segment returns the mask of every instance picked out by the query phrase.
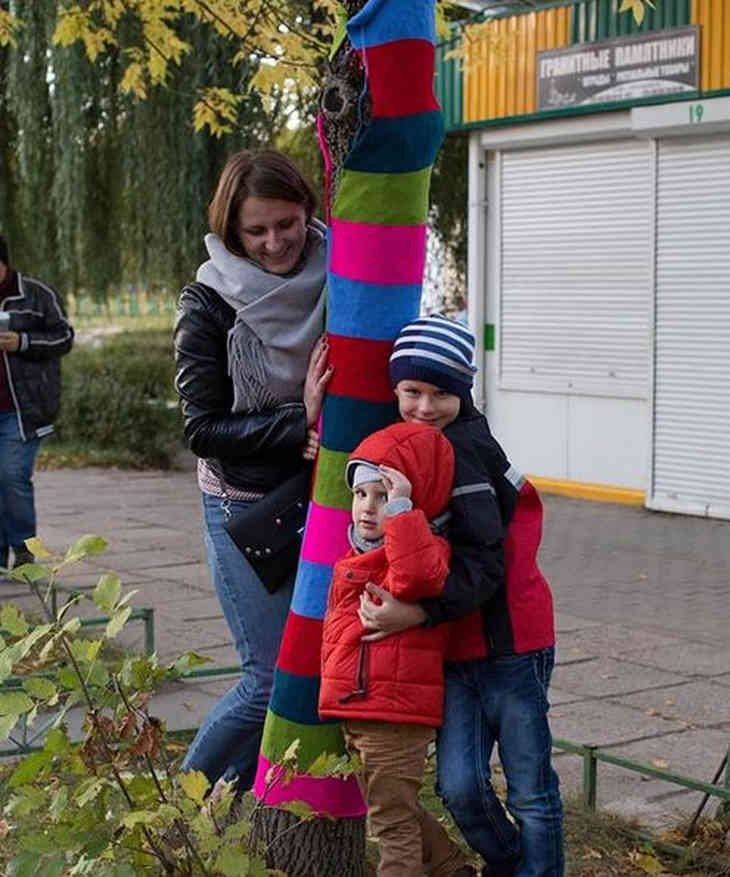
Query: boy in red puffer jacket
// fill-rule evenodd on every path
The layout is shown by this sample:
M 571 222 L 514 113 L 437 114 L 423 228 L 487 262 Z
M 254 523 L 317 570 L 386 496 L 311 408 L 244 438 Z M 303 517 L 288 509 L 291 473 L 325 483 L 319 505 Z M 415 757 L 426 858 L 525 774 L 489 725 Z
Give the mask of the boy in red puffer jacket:
M 452 446 L 439 430 L 419 424 L 399 423 L 370 435 L 352 452 L 346 468 L 346 480 L 353 493 L 353 522 L 350 528 L 351 552 L 335 565 L 323 630 L 322 667 L 319 712 L 323 718 L 343 718 L 347 749 L 360 757 L 371 830 L 378 840 L 380 853 L 379 877 L 465 877 L 474 873 L 461 850 L 448 837 L 442 826 L 419 805 L 418 796 L 423 778 L 427 749 L 443 719 L 443 662 L 449 625 L 414 628 L 376 642 L 364 642 L 358 611 L 366 583 L 374 582 L 402 601 L 413 601 L 439 596 L 449 571 L 450 549 L 447 541 L 433 532 L 448 504 L 455 469 Z M 478 623 L 473 641 L 479 650 Z

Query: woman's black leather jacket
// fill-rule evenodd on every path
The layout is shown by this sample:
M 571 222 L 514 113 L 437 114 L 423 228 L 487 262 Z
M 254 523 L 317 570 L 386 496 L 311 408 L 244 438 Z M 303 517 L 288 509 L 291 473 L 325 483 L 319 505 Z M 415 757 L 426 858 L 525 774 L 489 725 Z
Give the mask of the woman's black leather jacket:
M 276 408 L 255 413 L 232 413 L 233 385 L 228 373 L 227 352 L 227 336 L 234 323 L 236 313 L 212 288 L 194 282 L 183 289 L 178 300 L 174 336 L 176 363 L 175 385 L 181 401 L 185 436 L 191 450 L 198 456 L 204 458 L 230 487 L 265 493 L 306 465 L 301 455 L 307 432 L 306 411 L 303 402 L 285 403 Z

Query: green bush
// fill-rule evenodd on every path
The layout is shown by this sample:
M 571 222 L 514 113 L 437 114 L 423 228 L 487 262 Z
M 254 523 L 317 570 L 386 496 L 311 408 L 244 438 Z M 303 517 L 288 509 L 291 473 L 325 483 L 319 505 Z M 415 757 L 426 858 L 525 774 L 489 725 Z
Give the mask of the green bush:
M 61 411 L 56 423 L 56 436 L 43 446 L 44 455 L 53 463 L 53 456 L 80 456 L 83 462 L 107 462 L 134 466 L 167 468 L 181 446 L 182 424 L 174 387 L 174 360 L 171 332 L 157 330 L 135 330 L 114 336 L 97 347 L 79 343 L 63 361 Z

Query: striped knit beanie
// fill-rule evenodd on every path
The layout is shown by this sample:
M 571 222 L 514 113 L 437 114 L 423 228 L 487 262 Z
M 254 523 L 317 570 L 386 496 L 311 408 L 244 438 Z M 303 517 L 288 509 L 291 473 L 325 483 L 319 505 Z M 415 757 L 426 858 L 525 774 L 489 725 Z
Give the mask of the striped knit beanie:
M 389 361 L 390 382 L 394 389 L 401 380 L 416 380 L 432 384 L 462 398 L 469 399 L 476 369 L 473 364 L 475 340 L 470 330 L 462 324 L 439 314 L 435 314 L 420 318 L 404 326 L 397 337 Z

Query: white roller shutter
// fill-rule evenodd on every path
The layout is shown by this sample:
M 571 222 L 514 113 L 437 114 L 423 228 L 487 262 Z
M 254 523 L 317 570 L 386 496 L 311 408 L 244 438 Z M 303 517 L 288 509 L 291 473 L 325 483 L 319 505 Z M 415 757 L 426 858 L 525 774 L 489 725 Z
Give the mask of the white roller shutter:
M 634 139 L 507 152 L 501 154 L 501 215 L 500 388 L 507 389 L 647 398 L 649 385 L 648 325 L 651 277 L 652 172 L 650 143 Z
M 653 484 L 650 507 L 730 518 L 730 135 L 723 136 L 669 140 L 659 142 L 657 181 L 657 268 L 654 399 Z

